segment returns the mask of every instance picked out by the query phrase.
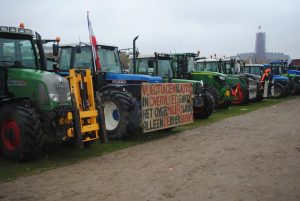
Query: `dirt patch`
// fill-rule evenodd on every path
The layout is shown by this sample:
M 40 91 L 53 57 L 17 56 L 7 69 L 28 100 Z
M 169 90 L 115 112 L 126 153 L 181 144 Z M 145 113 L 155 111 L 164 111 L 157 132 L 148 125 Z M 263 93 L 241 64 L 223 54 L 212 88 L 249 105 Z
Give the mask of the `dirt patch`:
M 177 135 L 133 147 L 120 151 L 32 176 L 24 177 L 5 183 L 0 183 L 0 200 L 92 200 L 199 200 L 214 200 L 218 201 L 227 200 L 233 201 L 248 200 L 267 200 L 274 201 L 279 200 L 300 201 L 300 97 L 295 99 L 241 116 L 233 117 L 211 125 L 183 132 Z

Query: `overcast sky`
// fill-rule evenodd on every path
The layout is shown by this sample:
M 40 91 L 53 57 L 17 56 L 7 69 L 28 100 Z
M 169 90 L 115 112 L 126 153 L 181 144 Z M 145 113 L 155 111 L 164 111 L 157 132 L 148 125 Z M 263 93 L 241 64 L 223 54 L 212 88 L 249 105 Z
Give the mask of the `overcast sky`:
M 255 44 L 255 34 L 258 30 L 258 26 L 262 25 L 262 31 L 266 32 L 266 47 L 268 52 L 282 52 L 289 55 L 293 58 L 300 58 L 300 0 L 294 0 L 47 0 L 11 0 L 7 1 L 1 0 L 1 10 L 0 25 L 17 26 L 22 22 L 29 28 L 36 30 L 45 38 L 61 37 L 61 43 L 72 43 L 80 41 L 88 41 L 88 33 L 86 15 L 86 11 L 90 11 L 90 17 L 94 31 L 98 41 L 116 45 L 120 48 L 132 47 L 132 40 L 136 35 L 140 36 L 136 43 L 141 53 L 150 53 L 155 51 L 164 52 L 178 52 L 185 51 L 194 52 L 200 50 L 202 57 L 215 53 L 220 56 L 224 55 L 229 56 L 244 52 L 253 52 Z

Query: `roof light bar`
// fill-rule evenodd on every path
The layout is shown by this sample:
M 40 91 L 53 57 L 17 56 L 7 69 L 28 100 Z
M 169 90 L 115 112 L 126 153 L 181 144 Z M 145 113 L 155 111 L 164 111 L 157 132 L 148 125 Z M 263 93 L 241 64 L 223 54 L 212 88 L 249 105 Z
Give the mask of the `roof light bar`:
M 25 30 L 23 28 L 19 28 L 18 31 L 18 33 L 25 33 Z
M 15 27 L 9 27 L 9 32 L 17 32 L 17 28 Z
M 29 29 L 20 28 L 14 27 L 0 26 L 0 32 L 8 32 L 17 33 L 24 34 L 33 35 L 33 31 Z
M 0 31 L 3 32 L 8 32 L 9 28 L 8 30 L 8 27 L 4 26 L 0 26 Z

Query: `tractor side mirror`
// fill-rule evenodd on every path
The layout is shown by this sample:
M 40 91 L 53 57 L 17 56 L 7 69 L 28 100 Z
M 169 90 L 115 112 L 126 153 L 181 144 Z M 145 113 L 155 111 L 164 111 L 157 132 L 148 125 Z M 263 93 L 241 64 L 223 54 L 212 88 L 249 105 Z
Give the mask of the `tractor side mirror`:
M 79 54 L 81 53 L 81 46 L 77 45 L 76 44 L 75 49 L 76 53 Z
M 57 44 L 53 44 L 53 54 L 54 56 L 58 56 L 59 52 L 59 45 Z

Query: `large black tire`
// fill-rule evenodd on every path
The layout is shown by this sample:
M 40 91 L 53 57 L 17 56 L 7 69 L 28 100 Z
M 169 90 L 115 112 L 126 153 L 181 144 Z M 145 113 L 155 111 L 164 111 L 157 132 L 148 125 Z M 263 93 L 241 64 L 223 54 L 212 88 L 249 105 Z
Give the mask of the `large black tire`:
M 104 110 L 105 121 L 105 125 L 108 138 L 113 140 L 120 139 L 124 138 L 126 136 L 129 120 L 130 114 L 134 107 L 132 97 L 125 92 L 114 90 L 109 89 L 101 92 L 100 95 L 101 97 Z
M 103 106 L 101 96 L 98 90 L 97 92 L 96 90 L 95 97 L 96 108 L 98 112 L 98 118 L 99 130 L 99 134 L 100 142 L 103 143 L 108 143 L 108 138 L 105 123 L 105 119 Z
M 128 130 L 132 133 L 137 132 L 142 132 L 142 112 L 141 108 L 138 103 L 136 99 L 134 98 L 133 97 L 134 101 L 134 108 L 131 113 L 130 116 L 130 121 L 128 126 Z
M 206 89 L 207 92 L 209 92 L 209 94 L 213 97 L 214 101 L 214 109 L 217 109 L 219 104 L 220 98 L 218 93 L 216 89 L 212 87 L 208 86 Z
M 285 88 L 282 84 L 278 83 L 275 83 L 274 86 L 274 93 L 271 94 L 272 98 L 278 99 L 284 97 L 285 93 Z
M 23 105 L 19 104 L 9 104 L 5 105 L 0 108 L 0 146 L 2 155 L 6 158 L 19 161 L 23 161 L 32 159 L 36 157 L 41 150 L 44 140 L 44 134 L 42 131 L 42 126 L 40 121 L 39 116 L 35 108 L 28 103 L 24 103 Z
M 213 96 L 211 95 L 209 91 L 206 91 L 205 94 L 204 98 L 203 96 L 204 101 L 204 105 L 202 107 L 198 108 L 194 108 L 194 118 L 204 119 L 209 117 L 214 111 L 215 105 Z
M 297 90 L 294 83 L 291 83 L 290 88 L 290 94 L 292 95 L 296 95 L 297 94 Z

